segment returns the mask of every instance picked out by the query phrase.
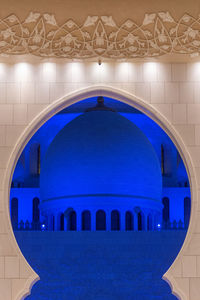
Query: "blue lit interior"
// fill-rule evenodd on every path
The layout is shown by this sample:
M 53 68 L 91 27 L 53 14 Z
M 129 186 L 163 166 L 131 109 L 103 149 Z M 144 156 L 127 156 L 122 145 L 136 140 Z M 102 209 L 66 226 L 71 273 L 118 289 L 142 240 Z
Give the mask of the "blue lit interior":
M 176 299 L 171 293 L 169 286 L 161 278 L 175 258 L 183 243 L 189 222 L 190 212 L 190 192 L 188 176 L 182 159 L 172 141 L 158 125 L 143 113 L 124 103 L 108 98 L 104 98 L 104 105 L 113 109 L 115 113 L 107 109 L 84 112 L 89 108 L 96 106 L 97 98 L 88 98 L 65 109 L 48 120 L 34 135 L 24 149 L 17 163 L 13 177 L 10 195 L 11 220 L 16 237 L 23 254 L 41 279 L 33 288 L 28 300 L 85 299 L 124 299 L 145 300 L 149 299 L 168 300 Z

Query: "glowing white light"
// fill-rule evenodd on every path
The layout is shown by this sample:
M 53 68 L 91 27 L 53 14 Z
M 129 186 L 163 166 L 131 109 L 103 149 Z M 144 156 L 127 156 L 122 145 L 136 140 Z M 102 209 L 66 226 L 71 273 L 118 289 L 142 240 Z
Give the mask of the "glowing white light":
M 113 82 L 114 80 L 114 71 L 113 64 L 111 63 L 105 63 L 105 62 L 102 64 L 96 69 L 100 72 L 99 73 L 100 82 L 110 82 L 108 81 Z
M 188 69 L 188 79 L 194 81 L 200 81 L 200 62 L 196 62 L 192 64 L 189 64 Z
M 43 232 L 46 228 L 46 225 L 44 224 L 41 225 L 41 229 Z
M 117 81 L 123 82 L 127 82 L 128 80 L 129 67 L 129 63 L 125 62 L 121 62 L 121 63 L 116 64 L 116 71 Z
M 144 66 L 144 80 L 147 81 L 153 81 L 157 80 L 157 63 L 153 62 L 147 62 L 149 63 L 145 63 Z
M 31 68 L 30 64 L 24 62 L 22 63 L 17 63 L 15 66 L 15 80 L 18 81 L 28 81 L 30 79 L 31 75 Z
M 0 80 L 2 81 L 6 80 L 7 70 L 6 65 L 4 63 L 0 63 Z
M 43 64 L 43 78 L 41 78 L 45 81 L 49 81 L 52 82 L 56 80 L 56 64 L 51 62 L 47 62 Z
M 161 227 L 161 224 L 157 224 L 157 226 L 160 230 Z
M 100 80 L 100 74 L 103 67 L 104 67 L 103 64 L 99 65 L 95 62 L 92 62 L 87 65 L 87 80 L 90 82 L 94 83 L 98 83 Z
M 84 82 L 85 80 L 85 70 L 84 66 L 85 67 L 84 63 L 77 62 L 73 62 L 72 65 L 72 81 L 75 82 Z

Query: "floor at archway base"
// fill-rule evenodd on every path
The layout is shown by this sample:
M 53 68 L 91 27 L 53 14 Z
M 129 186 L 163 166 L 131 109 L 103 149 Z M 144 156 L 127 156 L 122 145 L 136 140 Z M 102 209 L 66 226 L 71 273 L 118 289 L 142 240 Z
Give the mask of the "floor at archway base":
M 41 280 L 33 286 L 31 294 L 25 300 L 178 300 L 175 296 L 171 295 L 171 291 L 169 285 L 161 279 L 163 275 L 175 258 L 180 249 L 185 237 L 186 231 L 157 231 L 155 232 L 16 232 L 15 235 L 23 253 L 33 268 L 39 275 Z

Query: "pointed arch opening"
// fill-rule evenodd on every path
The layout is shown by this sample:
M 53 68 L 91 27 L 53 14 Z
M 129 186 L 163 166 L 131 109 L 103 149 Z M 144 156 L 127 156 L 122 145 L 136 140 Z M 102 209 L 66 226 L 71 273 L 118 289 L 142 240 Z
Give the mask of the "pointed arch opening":
M 166 124 L 165 122 L 159 115 L 158 113 L 158 117 L 156 113 L 155 116 L 149 107 L 147 109 L 146 105 L 139 100 L 135 99 L 135 106 L 137 107 L 141 107 L 141 110 L 145 111 L 147 114 L 151 115 L 152 112 L 152 114 L 154 119 L 156 119 L 160 124 Z M 106 88 L 105 89 L 103 92 L 103 93 L 107 94 L 111 95 L 110 94 L 114 95 L 115 94 L 118 99 L 123 99 L 124 96 L 123 93 L 121 95 L 116 92 L 116 94 L 112 89 L 110 90 Z M 176 137 L 174 139 L 175 142 L 177 137 L 177 139 L 180 143 L 180 150 L 183 146 L 184 149 L 184 145 L 181 144 L 181 140 L 179 139 L 178 138 L 173 130 L 172 131 Z M 124 102 L 131 103 L 130 97 L 127 96 L 127 98 Z M 79 94 L 77 97 L 75 96 L 72 101 L 72 102 L 76 102 L 79 97 Z M 61 105 L 56 107 L 60 107 L 56 109 L 60 110 L 62 107 L 62 102 L 61 100 Z M 168 123 L 167 125 L 162 127 L 167 128 L 171 128 Z M 35 131 L 35 127 L 36 129 L 38 125 L 36 126 L 37 122 L 34 124 L 33 122 L 34 128 Z M 187 157 L 187 153 L 186 152 L 185 156 L 183 155 L 185 161 L 185 157 Z M 186 169 L 188 169 L 192 170 L 191 166 L 190 166 Z M 48 116 L 47 115 L 47 110 L 44 115 Z M 95 91 L 94 94 L 98 92 L 96 91 Z M 40 122 L 42 119 L 43 118 L 40 118 Z M 54 228 L 54 224 L 52 227 Z M 83 95 L 82 93 L 82 95 L 81 98 Z M 145 110 L 144 108 L 145 106 Z M 141 221 L 140 223 L 142 223 Z M 99 93 L 99 90 L 98 91 Z M 101 91 L 102 93 L 102 90 Z M 69 98 L 70 100 L 70 97 Z M 70 101 L 69 102 L 70 104 Z M 55 113 L 55 110 L 54 111 Z M 162 122 L 163 120 L 163 123 Z M 188 164 L 189 166 L 189 163 Z M 138 223 L 139 225 L 139 222 Z

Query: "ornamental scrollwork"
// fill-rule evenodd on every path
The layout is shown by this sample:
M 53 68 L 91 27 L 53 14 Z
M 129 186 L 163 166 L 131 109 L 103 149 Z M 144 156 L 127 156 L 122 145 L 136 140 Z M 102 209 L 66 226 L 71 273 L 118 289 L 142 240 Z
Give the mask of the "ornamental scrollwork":
M 0 55 L 13 55 L 30 54 L 42 57 L 53 57 L 73 59 L 85 59 L 99 57 L 111 59 L 126 59 L 150 57 L 157 57 L 166 54 L 190 54 L 192 57 L 198 55 L 200 51 L 200 17 L 196 18 L 188 14 L 184 14 L 180 19 L 175 20 L 169 12 L 162 12 L 145 14 L 142 24 L 138 24 L 131 19 L 127 20 L 121 24 L 117 24 L 112 16 L 88 16 L 82 25 L 71 19 L 62 24 L 58 24 L 58 22 L 53 14 L 35 12 L 31 12 L 24 20 L 20 20 L 14 13 L 0 20 Z

